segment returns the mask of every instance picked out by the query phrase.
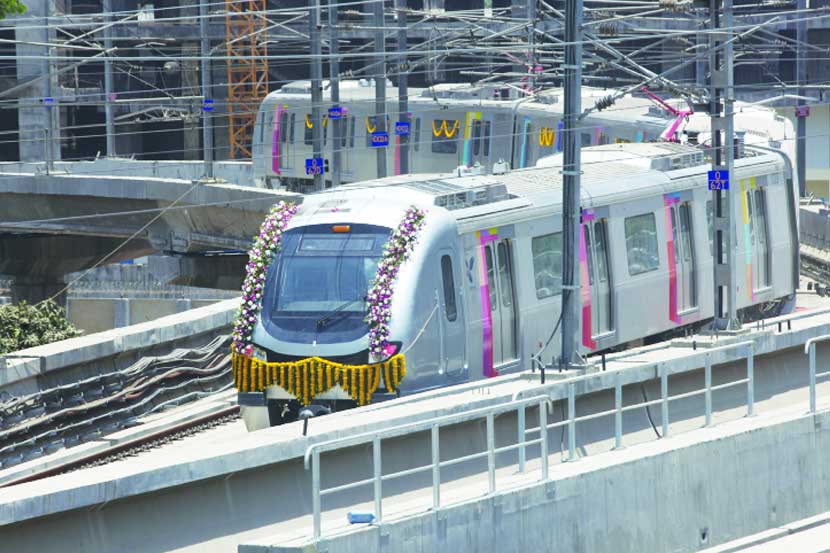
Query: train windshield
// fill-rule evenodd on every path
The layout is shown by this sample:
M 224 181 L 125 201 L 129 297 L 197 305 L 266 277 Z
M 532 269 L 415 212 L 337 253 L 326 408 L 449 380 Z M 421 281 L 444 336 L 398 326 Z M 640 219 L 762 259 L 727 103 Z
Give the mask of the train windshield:
M 282 237 L 282 249 L 269 267 L 262 309 L 262 321 L 267 331 L 281 340 L 299 343 L 333 343 L 357 340 L 369 331 L 364 319 L 366 311 L 365 297 L 374 278 L 384 245 L 390 236 L 390 229 L 373 225 L 352 224 L 348 225 L 312 225 L 287 231 Z

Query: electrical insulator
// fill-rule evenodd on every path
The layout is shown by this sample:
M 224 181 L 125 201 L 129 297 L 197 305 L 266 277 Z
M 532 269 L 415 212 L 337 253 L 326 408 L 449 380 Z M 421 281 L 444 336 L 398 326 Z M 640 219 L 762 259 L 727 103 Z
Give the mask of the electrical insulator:
M 611 106 L 615 101 L 611 95 L 609 95 L 602 98 L 595 102 L 595 106 L 598 111 L 601 111 Z

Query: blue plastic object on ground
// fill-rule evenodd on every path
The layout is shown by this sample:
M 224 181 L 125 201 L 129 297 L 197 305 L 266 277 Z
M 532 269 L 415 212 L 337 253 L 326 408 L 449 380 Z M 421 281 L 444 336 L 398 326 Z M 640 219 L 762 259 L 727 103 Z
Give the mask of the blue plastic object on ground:
M 370 512 L 347 512 L 347 519 L 350 524 L 369 524 L 375 521 L 375 515 Z

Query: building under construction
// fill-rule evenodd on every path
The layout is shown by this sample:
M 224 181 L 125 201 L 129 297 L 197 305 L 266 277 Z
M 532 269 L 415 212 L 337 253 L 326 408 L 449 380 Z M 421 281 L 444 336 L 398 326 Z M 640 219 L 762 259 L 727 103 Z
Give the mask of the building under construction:
M 105 156 L 144 159 L 249 159 L 254 114 L 265 95 L 290 80 L 309 78 L 309 2 L 253 0 L 156 0 L 152 3 L 123 0 L 24 0 L 27 13 L 0 21 L 0 47 L 4 61 L 0 75 L 0 161 L 78 160 Z M 409 57 L 410 84 L 417 87 L 440 81 L 516 80 L 538 71 L 541 86 L 561 86 L 561 54 L 555 52 L 557 34 L 561 34 L 561 0 L 528 2 L 521 0 L 389 0 L 383 3 L 386 62 L 381 64 L 388 77 L 394 81 L 400 67 L 395 58 L 396 34 L 402 25 L 409 29 L 409 49 L 420 54 Z M 752 31 L 742 35 L 734 69 L 739 98 L 797 95 L 822 101 L 825 84 L 816 78 L 828 71 L 825 55 L 798 55 L 797 24 L 780 15 L 760 30 L 750 27 L 761 14 L 783 14 L 800 6 L 799 2 L 735 2 L 738 22 Z M 694 52 L 694 3 L 662 0 L 644 17 L 630 17 L 633 11 L 642 11 L 644 2 L 618 1 L 612 3 L 592 2 L 586 6 L 586 30 L 613 45 L 635 56 L 641 65 L 659 72 L 678 65 Z M 357 76 L 377 74 L 372 54 L 377 26 L 372 22 L 372 2 L 336 2 L 339 33 L 340 75 Z M 596 49 L 605 59 L 591 53 L 591 44 L 586 41 L 585 84 L 617 86 L 636 81 L 620 67 L 624 59 Z M 706 63 L 687 63 L 671 77 L 689 87 L 706 82 Z M 826 16 L 811 22 L 804 35 L 813 50 L 829 42 Z M 320 1 L 324 57 L 330 50 L 327 33 L 329 2 Z M 526 55 L 503 54 L 504 45 L 528 49 Z M 675 29 L 677 36 L 654 40 L 654 34 Z M 463 46 L 464 53 L 451 53 L 450 44 Z M 821 11 L 827 2 L 820 0 L 809 7 Z M 329 77 L 328 65 L 324 60 L 322 76 Z M 436 53 L 436 44 L 448 50 Z

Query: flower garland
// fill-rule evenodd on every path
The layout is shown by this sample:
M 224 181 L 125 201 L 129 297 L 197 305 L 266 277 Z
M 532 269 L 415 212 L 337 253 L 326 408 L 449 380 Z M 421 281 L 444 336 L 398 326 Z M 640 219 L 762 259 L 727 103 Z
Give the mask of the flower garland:
M 273 206 L 261 226 L 259 235 L 254 238 L 254 243 L 249 253 L 249 261 L 246 267 L 246 274 L 242 288 L 242 300 L 234 326 L 232 350 L 238 353 L 249 356 L 253 353 L 251 338 L 258 314 L 261 308 L 267 269 L 275 253 L 279 251 L 282 235 L 289 222 L 299 209 L 297 205 L 281 201 Z
M 412 205 L 406 211 L 404 218 L 393 232 L 385 246 L 382 257 L 378 265 L 376 277 L 367 295 L 368 307 L 366 320 L 369 324 L 369 355 L 378 358 L 390 355 L 394 352 L 388 342 L 389 328 L 391 317 L 391 306 L 392 288 L 402 264 L 409 258 L 416 242 L 418 233 L 424 223 L 426 212 Z

